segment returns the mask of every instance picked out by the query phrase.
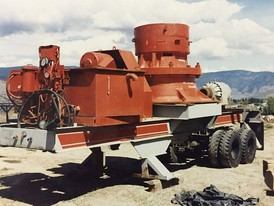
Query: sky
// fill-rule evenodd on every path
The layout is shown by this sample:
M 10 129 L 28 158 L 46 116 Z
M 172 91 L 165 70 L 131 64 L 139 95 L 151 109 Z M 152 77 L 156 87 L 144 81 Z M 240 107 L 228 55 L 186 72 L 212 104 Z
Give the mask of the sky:
M 189 64 L 194 67 L 198 61 L 204 72 L 210 72 L 241 69 L 252 71 L 274 71 L 274 1 L 268 0 L 114 0 L 83 0 L 79 1 L 71 0 L 0 0 L 0 67 L 20 66 L 28 64 L 38 65 L 39 59 L 38 50 L 39 46 L 52 45 L 60 45 L 61 53 L 61 64 L 68 66 L 79 66 L 80 59 L 84 52 L 111 49 L 114 45 L 118 49 L 129 50 L 134 53 L 134 45 L 132 41 L 134 28 L 141 25 L 152 23 L 182 23 L 190 26 L 190 38 L 192 42 L 190 46 Z

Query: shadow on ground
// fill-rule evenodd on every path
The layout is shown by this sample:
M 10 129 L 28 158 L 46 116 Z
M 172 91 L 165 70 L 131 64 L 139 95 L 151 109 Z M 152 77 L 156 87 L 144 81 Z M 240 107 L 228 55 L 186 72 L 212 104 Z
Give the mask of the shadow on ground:
M 132 173 L 139 173 L 140 171 L 141 161 L 136 159 L 121 157 L 106 157 L 106 162 L 108 166 L 104 171 L 105 175 L 103 177 L 96 174 L 96 172 L 88 170 L 79 170 L 79 164 L 71 163 L 62 164 L 55 168 L 49 169 L 52 173 L 60 175 L 48 176 L 42 173 L 24 173 L 7 176 L 0 178 L 0 197 L 33 205 L 52 205 L 62 201 L 69 200 L 80 196 L 92 191 L 116 185 L 128 185 L 126 184 L 143 186 L 145 190 L 148 186 L 145 180 L 132 177 Z M 192 160 L 194 161 L 189 161 L 183 164 L 176 165 L 164 164 L 171 172 L 182 169 L 187 169 L 204 161 L 200 161 Z
M 107 157 L 107 160 L 110 164 L 110 166 L 114 165 L 113 169 L 106 169 L 107 176 L 104 177 L 92 174 L 92 171 L 79 171 L 78 168 L 79 164 L 71 163 L 63 164 L 49 170 L 56 174 L 60 174 L 56 177 L 48 176 L 42 173 L 25 173 L 2 177 L 0 179 L 0 197 L 33 205 L 52 205 L 62 201 L 69 200 L 95 190 L 121 184 L 139 185 L 145 187 L 147 186 L 143 180 L 130 177 L 129 174 L 129 170 L 134 168 L 138 161 L 128 158 Z M 119 172 L 117 172 L 119 166 L 123 165 Z M 131 164 L 131 168 L 126 166 Z

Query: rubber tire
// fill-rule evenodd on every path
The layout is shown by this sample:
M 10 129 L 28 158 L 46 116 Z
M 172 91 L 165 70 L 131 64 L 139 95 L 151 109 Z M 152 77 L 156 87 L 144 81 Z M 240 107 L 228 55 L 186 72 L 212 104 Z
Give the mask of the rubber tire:
M 222 165 L 229 168 L 236 167 L 238 166 L 241 160 L 242 154 L 242 145 L 240 136 L 238 132 L 234 130 L 227 130 L 223 135 L 223 136 L 220 141 L 219 151 L 220 155 L 220 160 Z
M 253 130 L 249 129 L 244 129 L 240 131 L 240 135 L 242 143 L 242 154 L 241 163 L 244 164 L 249 164 L 253 162 L 255 158 L 256 152 L 256 135 Z
M 220 166 L 219 149 L 220 141 L 225 132 L 224 130 L 216 130 L 209 138 L 208 155 L 209 160 L 211 164 L 215 167 L 216 167 Z

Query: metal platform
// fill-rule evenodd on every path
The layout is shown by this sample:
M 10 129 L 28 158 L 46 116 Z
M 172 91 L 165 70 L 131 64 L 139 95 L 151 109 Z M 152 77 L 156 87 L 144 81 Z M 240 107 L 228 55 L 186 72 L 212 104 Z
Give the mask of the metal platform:
M 207 104 L 197 104 L 193 105 L 175 104 L 157 104 L 153 106 L 153 113 L 155 117 L 168 117 L 166 118 L 185 120 L 193 119 L 202 117 L 213 116 L 221 115 L 222 113 L 222 107 L 220 104 L 214 103 L 209 103 Z

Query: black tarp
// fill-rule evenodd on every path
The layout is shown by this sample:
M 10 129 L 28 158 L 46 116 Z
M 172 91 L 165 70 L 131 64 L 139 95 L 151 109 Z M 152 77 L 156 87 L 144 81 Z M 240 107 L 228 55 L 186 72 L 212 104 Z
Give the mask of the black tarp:
M 179 204 L 183 206 L 248 206 L 255 205 L 259 202 L 259 198 L 249 198 L 245 200 L 242 198 L 238 196 L 232 194 L 228 194 L 220 191 L 214 185 L 210 185 L 210 186 L 205 188 L 202 192 L 198 192 L 193 190 L 191 191 L 182 191 L 181 193 L 175 194 L 175 197 L 170 201 L 175 204 Z

